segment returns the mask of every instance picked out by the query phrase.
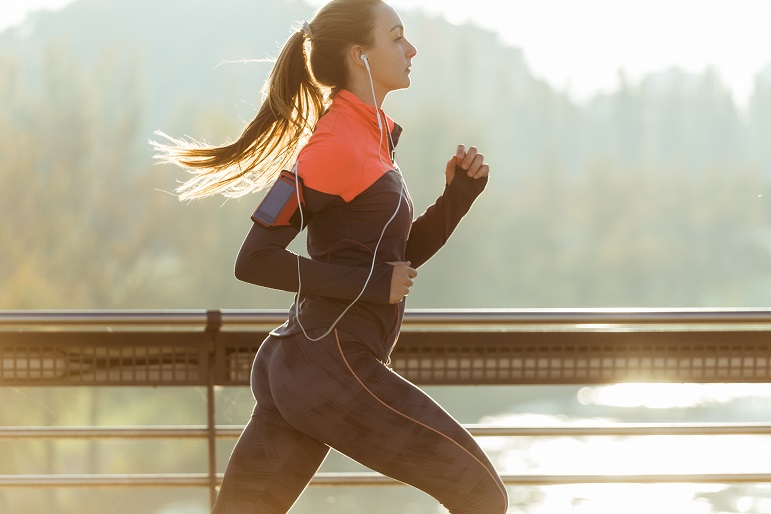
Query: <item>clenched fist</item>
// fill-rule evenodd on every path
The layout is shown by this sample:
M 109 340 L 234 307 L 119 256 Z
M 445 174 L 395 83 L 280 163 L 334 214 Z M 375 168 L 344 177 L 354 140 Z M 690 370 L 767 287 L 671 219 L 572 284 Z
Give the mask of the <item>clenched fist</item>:
M 389 303 L 394 304 L 401 302 L 409 293 L 410 288 L 413 284 L 413 279 L 417 276 L 417 272 L 414 268 L 410 267 L 411 262 L 389 262 L 393 267 Z

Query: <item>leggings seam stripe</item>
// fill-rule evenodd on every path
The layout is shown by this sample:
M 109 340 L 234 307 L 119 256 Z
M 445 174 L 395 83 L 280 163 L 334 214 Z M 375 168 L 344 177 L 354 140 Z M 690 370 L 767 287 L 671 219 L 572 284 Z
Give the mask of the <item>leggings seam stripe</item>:
M 335 329 L 335 337 L 339 352 L 347 368 L 359 384 L 376 400 L 383 405 L 397 414 L 447 439 L 460 448 L 463 452 L 467 453 L 470 457 L 483 467 L 503 495 L 505 504 L 508 505 L 508 500 L 507 496 L 498 483 L 498 481 L 489 468 L 467 449 L 451 437 L 434 428 L 427 425 L 396 409 L 381 399 L 376 395 L 363 383 L 352 369 L 343 352 L 338 335 L 337 329 Z

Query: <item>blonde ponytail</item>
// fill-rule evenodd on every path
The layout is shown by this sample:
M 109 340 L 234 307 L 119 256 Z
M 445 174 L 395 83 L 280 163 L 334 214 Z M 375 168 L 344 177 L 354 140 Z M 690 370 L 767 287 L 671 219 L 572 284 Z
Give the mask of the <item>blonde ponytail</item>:
M 176 164 L 194 175 L 175 190 L 181 200 L 200 198 L 220 194 L 230 197 L 238 197 L 263 188 L 273 182 L 282 169 L 288 169 L 329 103 L 329 92 L 345 87 L 348 81 L 345 52 L 352 45 L 370 46 L 373 42 L 375 7 L 382 4 L 384 0 L 333 0 L 320 9 L 311 23 L 306 23 L 289 37 L 281 51 L 263 89 L 263 102 L 256 117 L 248 124 L 235 142 L 219 146 L 208 145 L 192 139 L 179 139 L 171 137 L 160 131 L 155 133 L 166 139 L 166 143 L 149 141 L 156 151 L 154 159 L 159 162 Z M 306 52 L 306 38 L 310 40 L 311 50 L 310 55 Z
M 155 133 L 167 139 L 171 144 L 150 141 L 157 151 L 154 157 L 156 161 L 177 164 L 195 175 L 175 190 L 181 200 L 199 198 L 220 194 L 230 197 L 238 197 L 262 188 L 271 183 L 282 169 L 287 168 L 296 156 L 303 141 L 310 135 L 325 107 L 324 93 L 310 73 L 303 31 L 297 31 L 287 40 L 263 88 L 264 99 L 256 117 L 248 124 L 235 142 L 220 146 L 207 145 L 191 139 L 176 139 L 159 131 Z

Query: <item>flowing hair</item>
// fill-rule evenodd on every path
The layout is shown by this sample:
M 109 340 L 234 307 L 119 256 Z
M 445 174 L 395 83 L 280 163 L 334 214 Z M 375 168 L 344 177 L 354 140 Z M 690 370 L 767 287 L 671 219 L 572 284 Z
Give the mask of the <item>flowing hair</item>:
M 200 198 L 220 194 L 229 197 L 238 197 L 263 188 L 274 181 L 277 175 L 292 163 L 326 109 L 335 91 L 346 86 L 349 78 L 345 55 L 351 45 L 371 46 L 374 42 L 375 8 L 385 0 L 332 0 L 318 11 L 313 20 L 294 32 L 285 43 L 263 87 L 263 102 L 256 116 L 244 129 L 236 141 L 218 146 L 209 145 L 190 138 L 173 138 L 160 131 L 155 133 L 166 139 L 165 143 L 149 141 L 156 151 L 154 159 L 159 162 L 176 164 L 194 175 L 175 190 L 181 200 Z M 310 52 L 306 51 L 306 39 L 310 44 Z

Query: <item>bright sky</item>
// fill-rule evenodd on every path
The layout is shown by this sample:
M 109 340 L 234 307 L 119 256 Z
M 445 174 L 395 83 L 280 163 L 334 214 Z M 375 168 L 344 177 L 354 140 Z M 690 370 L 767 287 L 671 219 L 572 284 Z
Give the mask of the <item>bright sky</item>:
M 709 66 L 713 66 L 732 89 L 738 102 L 744 103 L 752 88 L 753 75 L 771 64 L 771 31 L 767 28 L 771 15 L 771 0 L 435 0 L 389 0 L 399 10 L 422 8 L 433 14 L 440 14 L 453 23 L 473 22 L 499 33 L 503 41 L 522 48 L 533 72 L 558 88 L 568 90 L 575 99 L 584 99 L 599 91 L 610 91 L 617 85 L 619 68 L 623 68 L 630 80 L 638 80 L 642 75 L 676 66 L 691 72 L 700 72 Z M 57 8 L 73 0 L 0 0 L 0 30 L 21 22 L 28 11 L 43 8 Z M 316 8 L 327 0 L 308 0 Z
M 618 69 L 623 68 L 630 80 L 638 80 L 642 75 L 676 66 L 691 72 L 701 72 L 710 66 L 715 67 L 725 82 L 730 85 L 738 102 L 744 103 L 752 88 L 754 74 L 771 65 L 771 1 L 764 0 L 389 0 L 399 10 L 421 7 L 432 14 L 440 14 L 453 23 L 473 22 L 499 33 L 504 42 L 521 47 L 533 72 L 560 89 L 568 88 L 575 99 L 583 99 L 598 91 L 611 91 L 618 85 Z M 324 4 L 324 0 L 310 0 L 315 5 Z
M 0 17 L 0 32 L 8 27 L 21 23 L 29 11 L 41 9 L 56 9 L 72 2 L 74 0 L 1 0 Z

